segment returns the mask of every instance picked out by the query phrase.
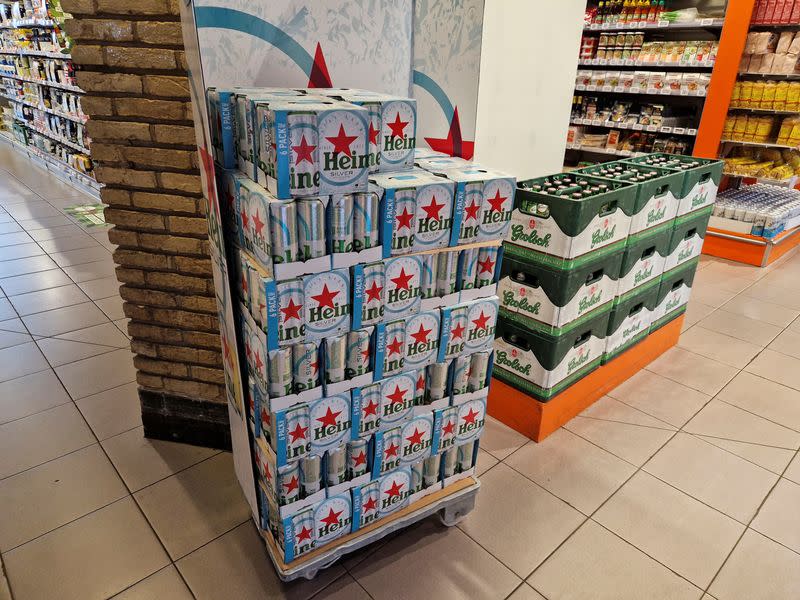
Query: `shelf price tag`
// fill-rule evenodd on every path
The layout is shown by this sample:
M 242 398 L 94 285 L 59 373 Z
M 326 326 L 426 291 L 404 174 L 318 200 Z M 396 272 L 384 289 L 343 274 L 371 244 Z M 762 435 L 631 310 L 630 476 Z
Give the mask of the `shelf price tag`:
M 663 133 L 667 133 L 668 134 L 673 132 L 673 129 L 674 128 L 665 126 L 666 127 L 661 127 L 660 131 Z M 677 133 L 677 130 L 674 131 Z
M 714 24 L 714 19 L 712 18 L 701 19 L 700 25 L 704 27 L 710 26 Z
M 697 129 L 695 128 L 687 128 L 684 132 L 690 135 L 696 135 L 697 133 Z
M 626 91 L 624 87 L 622 86 L 616 86 L 613 91 L 616 93 L 623 93 Z
M 602 91 L 605 92 L 611 92 L 613 91 L 613 87 L 609 85 L 605 85 L 602 87 Z
M 577 84 L 575 88 L 578 91 L 584 91 L 586 88 L 587 87 L 583 84 Z
M 587 91 L 596 91 L 597 87 L 596 85 L 589 85 L 585 87 Z
M 595 64 L 603 66 L 608 64 L 608 59 L 603 58 L 601 59 L 595 59 Z
M 657 132 L 659 128 L 655 125 L 649 125 L 645 127 L 645 130 L 648 132 Z
M 662 95 L 671 95 L 672 93 L 672 91 L 668 88 L 664 88 L 660 90 L 659 94 Z
M 644 129 L 644 125 L 643 125 L 639 123 L 636 123 L 632 125 L 632 128 L 635 130 L 640 131 Z
M 668 20 L 660 20 L 657 22 L 657 26 L 660 27 L 668 27 L 670 23 Z

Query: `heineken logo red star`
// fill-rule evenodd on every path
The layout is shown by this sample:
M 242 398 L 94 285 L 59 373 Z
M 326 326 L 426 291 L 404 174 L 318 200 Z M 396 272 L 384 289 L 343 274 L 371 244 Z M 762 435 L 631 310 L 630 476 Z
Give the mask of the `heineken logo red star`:
M 248 292 L 248 284 L 246 276 L 243 273 L 242 278 L 242 283 L 241 281 L 242 286 L 242 290 L 246 295 Z
M 365 289 L 367 296 L 367 301 L 376 301 L 380 302 L 382 299 L 381 294 L 384 286 L 378 286 L 376 282 L 373 281 L 371 287 Z
M 246 353 L 247 358 L 249 359 L 252 357 L 252 353 L 250 345 L 246 341 L 245 345 Z
M 363 414 L 365 417 L 371 415 L 377 416 L 378 403 L 371 399 L 369 403 L 363 407 Z
M 414 212 L 409 212 L 405 206 L 403 212 L 403 213 L 396 215 L 396 219 L 398 224 L 398 229 L 405 227 L 410 229 L 411 227 L 412 220 L 414 216 Z
M 372 122 L 370 122 L 369 127 L 369 140 L 370 144 L 378 145 L 378 140 L 379 130 L 374 127 Z
M 387 458 L 391 456 L 393 456 L 397 457 L 397 454 L 399 447 L 397 444 L 392 443 L 391 445 L 387 447 L 385 451 L 385 455 Z
M 321 425 L 326 427 L 331 426 L 336 426 L 336 418 L 340 415 L 342 411 L 333 412 L 329 406 L 326 413 L 321 417 L 317 418 Z
M 298 534 L 296 538 L 296 541 L 298 544 L 303 541 L 307 540 L 311 541 L 311 536 L 312 530 L 304 526 Z
M 473 200 L 471 204 L 465 207 L 465 220 L 469 219 L 473 219 L 477 220 L 480 209 L 480 205 L 479 205 Z
M 298 477 L 294 474 L 288 483 L 281 484 L 286 488 L 285 493 L 289 493 L 299 488 L 299 481 Z
M 308 429 L 303 427 L 298 423 L 294 429 L 294 430 L 290 431 L 289 434 L 291 438 L 290 443 L 293 443 L 300 439 L 306 439 L 306 433 Z
M 424 432 L 420 432 L 416 426 L 414 433 L 410 436 L 405 439 L 412 444 L 416 445 L 418 444 L 422 444 L 424 435 Z
M 316 375 L 318 371 L 319 361 L 318 359 L 313 362 L 311 366 L 315 375 Z
M 362 450 L 358 455 L 354 457 L 354 466 L 366 465 L 366 455 L 365 451 Z
M 438 205 L 435 196 L 432 196 L 430 204 L 422 207 L 426 213 L 428 218 L 439 220 L 440 218 L 440 210 L 446 205 L 443 203 Z
M 463 339 L 463 336 L 465 328 L 463 325 L 459 324 L 451 329 L 451 338 L 456 339 L 454 338 L 459 338 Z
M 495 261 L 490 260 L 492 258 L 487 256 L 484 261 L 477 261 L 480 268 L 479 273 L 483 273 L 486 272 L 491 273 L 494 271 Z
M 416 385 L 416 390 L 424 390 L 425 388 L 425 381 L 424 377 L 421 373 L 417 380 Z
M 361 352 L 362 359 L 366 362 L 368 362 L 371 354 L 371 352 L 369 348 L 368 348 Z
M 369 511 L 376 510 L 377 508 L 377 503 L 376 499 L 373 498 L 369 498 L 369 500 L 363 504 L 363 512 L 367 512 Z
M 447 421 L 449 422 L 442 428 L 442 433 L 446 435 L 453 435 L 455 431 L 455 423 L 451 421 Z
M 242 225 L 245 230 L 249 227 L 248 221 L 248 217 L 245 211 L 243 209 L 240 213 L 240 216 L 242 221 Z
M 338 524 L 339 515 L 341 515 L 343 511 L 336 512 L 331 508 L 329 510 L 329 514 L 325 517 L 321 519 L 322 522 L 328 524 L 326 525 L 332 526 Z
M 300 144 L 296 146 L 291 146 L 296 155 L 295 164 L 299 164 L 304 160 L 312 164 L 314 164 L 312 153 L 316 148 L 316 146 L 306 143 L 305 135 L 302 135 Z
M 400 274 L 396 277 L 391 279 L 392 283 L 394 283 L 397 289 L 409 290 L 409 283 L 413 278 L 413 274 L 407 274 L 402 266 Z
M 491 207 L 491 211 L 502 212 L 502 206 L 505 201 L 508 197 L 501 197 L 498 189 L 494 197 L 487 199 Z
M 392 486 L 387 490 L 384 491 L 385 494 L 389 495 L 390 498 L 400 496 L 402 492 L 403 484 L 394 481 Z
M 264 364 L 261 359 L 260 357 L 260 353 L 257 349 L 255 353 L 256 369 L 260 371 L 263 368 Z
M 474 424 L 477 417 L 480 413 L 470 408 L 470 410 L 468 414 L 463 417 L 463 419 L 465 423 Z
M 386 396 L 391 402 L 391 404 L 402 404 L 405 400 L 406 390 L 402 390 L 396 385 L 395 391 L 391 394 Z
M 427 343 L 429 334 L 431 333 L 432 329 L 425 329 L 423 324 L 420 324 L 418 331 L 416 333 L 412 333 L 411 336 L 415 339 L 417 343 L 422 344 Z
M 286 307 L 279 309 L 284 315 L 284 319 L 287 321 L 293 318 L 297 319 L 301 319 L 301 314 L 302 304 L 295 304 L 293 298 L 290 298 L 289 303 Z
M 272 481 L 272 475 L 271 471 L 267 462 L 263 462 L 263 469 L 265 477 L 269 483 Z
M 404 135 L 404 130 L 409 122 L 401 121 L 399 111 L 396 115 L 394 122 L 389 122 L 387 124 L 391 130 L 391 137 L 397 137 L 402 138 Z
M 350 157 L 352 156 L 350 146 L 357 138 L 357 136 L 348 136 L 345 131 L 343 124 L 340 124 L 339 131 L 336 137 L 325 137 L 334 146 L 333 151 L 335 153 L 342 153 Z
M 481 311 L 481 316 L 476 319 L 472 321 L 478 329 L 486 329 L 490 320 L 490 316 L 485 315 L 483 311 Z
M 335 308 L 333 300 L 336 296 L 340 293 L 339 290 L 334 291 L 330 291 L 327 285 L 328 284 L 324 284 L 323 291 L 319 294 L 315 296 L 310 297 L 317 302 L 320 308 L 324 307 Z
M 398 337 L 395 337 L 392 343 L 386 345 L 390 355 L 395 354 L 400 354 L 403 348 L 403 344 Z
M 255 229 L 257 235 L 262 235 L 262 231 L 265 225 L 260 219 L 258 208 L 254 217 L 253 216 L 253 221 Z

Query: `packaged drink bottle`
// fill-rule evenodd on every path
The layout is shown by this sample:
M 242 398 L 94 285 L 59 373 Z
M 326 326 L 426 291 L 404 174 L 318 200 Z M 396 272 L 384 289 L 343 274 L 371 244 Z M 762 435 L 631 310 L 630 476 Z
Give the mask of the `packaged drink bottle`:
M 605 17 L 606 11 L 605 2 L 599 2 L 597 11 L 595 15 L 594 22 L 597 24 L 601 24 L 605 21 Z

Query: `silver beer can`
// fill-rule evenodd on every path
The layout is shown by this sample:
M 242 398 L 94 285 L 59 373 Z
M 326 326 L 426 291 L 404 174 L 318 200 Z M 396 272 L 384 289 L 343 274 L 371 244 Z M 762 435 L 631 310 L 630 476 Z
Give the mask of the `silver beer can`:
M 421 298 L 431 298 L 436 296 L 438 289 L 437 274 L 438 256 L 435 254 L 424 254 L 420 256 L 422 263 L 421 286 Z
M 270 228 L 272 239 L 272 253 L 274 263 L 290 263 L 298 260 L 297 209 L 295 201 L 285 201 L 275 200 L 270 203 Z
M 465 290 L 474 288 L 476 284 L 478 253 L 478 248 L 469 248 L 461 251 L 460 256 L 459 267 L 460 289 Z
M 477 263 L 476 287 L 480 288 L 494 284 L 495 279 L 495 275 L 499 250 L 497 247 L 484 247 L 479 249 Z
M 483 389 L 487 385 L 488 369 L 490 356 L 490 352 L 478 352 L 470 356 L 471 361 L 468 387 L 468 391 L 473 392 Z
M 295 392 L 300 392 L 318 387 L 320 385 L 319 376 L 319 345 L 315 342 L 304 342 L 292 345 L 293 361 L 293 368 L 294 388 Z
M 279 503 L 282 505 L 290 504 L 300 498 L 300 472 L 298 463 L 294 462 L 278 469 L 278 487 Z
M 319 137 L 317 125 L 317 114 L 313 112 L 293 112 L 287 115 L 287 122 L 289 134 L 289 145 L 291 149 L 289 170 L 290 180 L 290 195 L 295 196 L 310 196 L 317 195 L 318 191 Z
M 328 450 L 326 454 L 326 470 L 327 486 L 337 485 L 346 481 L 346 468 L 347 458 L 346 447 L 343 445 L 334 449 Z
M 359 251 L 380 245 L 379 233 L 380 219 L 379 205 L 380 201 L 378 195 L 372 192 L 354 194 L 353 227 L 353 251 Z
M 302 476 L 303 494 L 305 498 L 319 491 L 322 485 L 321 470 L 321 457 L 314 455 L 310 455 L 300 461 L 300 468 Z
M 473 466 L 474 446 L 476 441 L 472 441 L 457 447 L 458 472 L 464 472 L 469 470 Z
M 318 199 L 303 199 L 297 201 L 297 218 L 299 253 L 301 260 L 308 260 L 324 256 L 327 252 L 325 220 L 325 209 L 323 203 Z
M 423 461 L 423 484 L 425 488 L 427 488 L 433 485 L 439 480 L 440 468 L 440 455 L 435 455 L 428 458 Z
M 270 397 L 275 398 L 290 395 L 293 390 L 293 355 L 291 347 L 286 347 L 268 352 L 268 392 Z
M 353 233 L 354 203 L 352 194 L 339 194 L 331 196 L 330 202 L 330 233 L 332 249 L 332 253 L 344 253 L 353 251 Z
M 360 439 L 347 442 L 347 473 L 350 480 L 366 473 L 368 466 L 368 441 L 364 439 Z
M 411 485 L 413 492 L 417 492 L 423 489 L 424 469 L 424 461 L 421 461 L 414 463 L 410 466 L 411 472 Z
M 346 358 L 347 348 L 347 334 L 344 334 L 336 336 L 325 338 L 325 371 L 327 383 L 335 383 L 344 381 L 345 377 Z
M 456 447 L 452 447 L 444 452 L 443 461 L 443 475 L 445 479 L 452 476 L 456 473 L 458 454 Z
M 371 340 L 372 328 L 350 331 L 347 335 L 347 343 L 345 375 L 346 379 L 351 379 L 358 376 L 366 374 L 370 371 L 371 350 Z
M 434 401 L 444 398 L 447 394 L 448 374 L 451 360 L 441 363 L 436 363 L 429 365 L 426 369 L 426 404 L 430 404 Z
M 444 296 L 456 292 L 456 287 L 458 272 L 458 251 L 441 252 L 437 256 L 437 268 L 436 272 L 437 288 L 437 296 Z
M 453 394 L 462 394 L 467 393 L 469 385 L 470 377 L 471 356 L 462 356 L 464 355 L 456 357 L 453 361 Z
M 364 265 L 364 298 L 362 310 L 362 325 L 373 325 L 383 320 L 385 310 L 384 297 L 384 292 L 386 285 L 386 278 L 385 265 L 382 261 Z

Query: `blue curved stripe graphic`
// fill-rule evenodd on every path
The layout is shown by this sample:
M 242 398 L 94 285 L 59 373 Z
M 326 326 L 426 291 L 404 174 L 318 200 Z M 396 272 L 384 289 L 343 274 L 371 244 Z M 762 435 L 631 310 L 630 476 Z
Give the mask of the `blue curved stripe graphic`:
M 414 69 L 413 74 L 413 83 L 421 87 L 425 90 L 437 101 L 444 113 L 448 123 L 452 123 L 454 112 L 454 108 L 447 95 L 443 89 L 431 78 L 427 75 Z
M 297 42 L 290 36 L 275 26 L 253 15 L 237 10 L 218 7 L 195 7 L 195 20 L 197 28 L 219 28 L 237 31 L 257 37 L 274 46 L 283 52 L 297 64 L 307 75 L 311 75 L 313 60 L 312 56 Z

